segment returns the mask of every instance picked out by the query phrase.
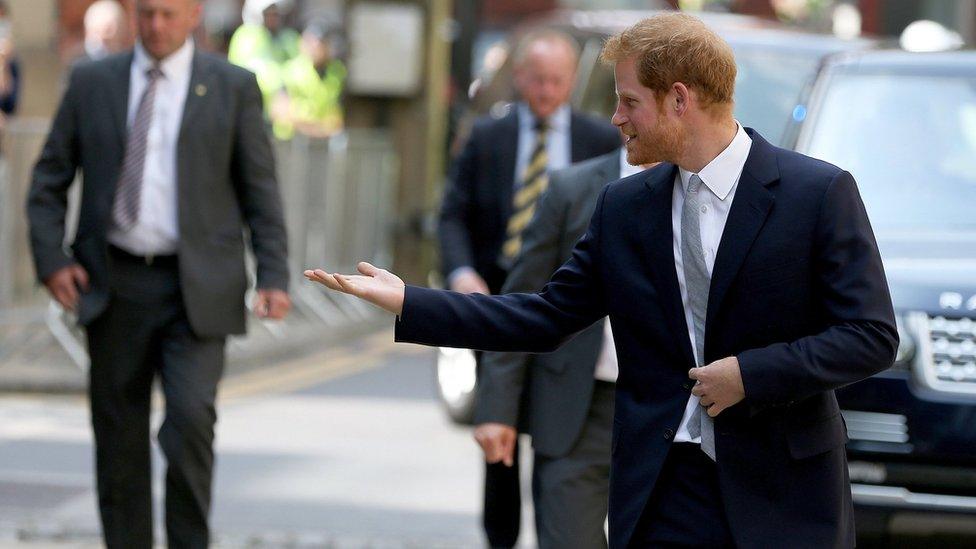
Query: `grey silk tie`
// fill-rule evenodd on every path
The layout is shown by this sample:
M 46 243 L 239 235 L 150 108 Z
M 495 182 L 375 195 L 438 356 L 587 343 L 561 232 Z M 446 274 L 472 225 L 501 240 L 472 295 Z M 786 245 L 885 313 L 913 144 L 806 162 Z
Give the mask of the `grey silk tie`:
M 692 315 L 698 366 L 704 365 L 705 324 L 710 282 L 710 277 L 705 263 L 700 232 L 699 212 L 701 207 L 701 194 L 702 180 L 696 175 L 692 175 L 684 199 L 681 221 L 681 253 L 689 305 Z M 689 434 L 694 438 L 701 437 L 701 448 L 714 462 L 715 458 L 714 427 L 712 419 L 701 406 L 697 406 L 689 419 L 688 426 Z
M 135 224 L 138 218 L 147 146 L 147 137 L 152 121 L 154 101 L 158 79 L 164 74 L 157 66 L 146 71 L 147 84 L 140 100 L 132 126 L 128 133 L 123 162 L 113 205 L 113 218 L 117 226 L 123 230 L 128 230 Z

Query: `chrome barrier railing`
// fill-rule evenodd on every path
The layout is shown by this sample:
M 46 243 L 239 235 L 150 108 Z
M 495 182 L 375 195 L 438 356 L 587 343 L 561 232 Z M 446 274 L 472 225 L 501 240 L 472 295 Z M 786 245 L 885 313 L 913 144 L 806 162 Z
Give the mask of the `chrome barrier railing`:
M 279 181 L 289 238 L 289 264 L 292 276 L 293 312 L 285 322 L 267 322 L 250 317 L 248 335 L 229 340 L 229 358 L 267 356 L 269 349 L 286 350 L 321 338 L 323 330 L 340 326 L 347 332 L 382 318 L 376 310 L 348 296 L 324 291 L 304 281 L 301 272 L 308 267 L 325 267 L 346 273 L 361 259 L 387 265 L 392 260 L 394 191 L 398 160 L 390 134 L 382 130 L 350 130 L 327 140 L 302 137 L 274 143 Z M 7 362 L 72 362 L 82 373 L 88 366 L 82 333 L 36 283 L 30 258 L 24 205 L 33 166 L 45 138 L 49 122 L 41 120 L 11 120 L 3 136 L 3 158 L 0 162 L 0 368 Z M 69 214 L 69 235 L 73 233 L 76 208 L 72 207 Z

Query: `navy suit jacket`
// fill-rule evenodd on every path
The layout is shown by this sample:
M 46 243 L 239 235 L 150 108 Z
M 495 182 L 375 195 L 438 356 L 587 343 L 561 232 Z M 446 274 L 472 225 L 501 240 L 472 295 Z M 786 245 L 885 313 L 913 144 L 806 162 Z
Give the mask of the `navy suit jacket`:
M 505 239 L 508 220 L 511 215 L 519 133 L 518 111 L 514 107 L 502 118 L 483 117 L 476 121 L 466 145 L 453 165 L 441 207 L 438 232 L 442 263 L 442 273 L 446 276 L 461 266 L 472 266 L 485 280 L 493 293 L 498 293 L 507 273 L 498 265 L 498 255 Z M 570 118 L 570 157 L 574 163 L 607 153 L 620 147 L 621 141 L 619 130 L 604 119 L 573 111 Z
M 712 275 L 706 322 L 705 361 L 737 356 L 747 397 L 715 419 L 717 464 L 724 506 L 737 547 L 853 547 L 853 515 L 845 452 L 846 430 L 833 390 L 871 375 L 892 364 L 898 341 L 889 292 L 876 242 L 852 176 L 835 166 L 771 145 L 750 129 L 753 141 L 720 243 Z M 588 230 L 571 257 L 539 294 L 470 295 L 408 287 L 395 336 L 400 341 L 488 350 L 549 352 L 577 332 L 609 313 L 620 367 L 613 430 L 610 508 L 610 547 L 623 549 L 629 542 L 677 430 L 692 386 L 687 373 L 694 364 L 672 252 L 671 205 L 676 166 L 666 164 L 610 184 L 602 192 Z

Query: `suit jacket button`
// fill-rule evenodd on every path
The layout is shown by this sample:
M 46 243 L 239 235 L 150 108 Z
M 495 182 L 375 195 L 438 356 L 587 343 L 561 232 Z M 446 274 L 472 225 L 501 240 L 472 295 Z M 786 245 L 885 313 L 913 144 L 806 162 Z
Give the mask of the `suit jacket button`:
M 692 383 L 689 381 L 687 381 L 682 384 L 682 388 L 686 390 L 690 390 L 692 387 Z
M 670 440 L 672 439 L 674 435 L 674 431 L 669 428 L 664 430 L 663 436 L 666 440 Z

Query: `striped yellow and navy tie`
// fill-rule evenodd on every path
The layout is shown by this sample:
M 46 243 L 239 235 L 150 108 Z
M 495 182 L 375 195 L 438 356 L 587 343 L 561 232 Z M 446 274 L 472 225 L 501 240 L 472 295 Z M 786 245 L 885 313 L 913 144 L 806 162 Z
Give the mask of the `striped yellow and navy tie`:
M 510 266 L 521 250 L 522 245 L 521 234 L 533 217 L 537 201 L 548 185 L 546 135 L 548 128 L 544 121 L 540 121 L 536 127 L 536 138 L 534 148 L 528 164 L 522 174 L 519 185 L 514 194 L 512 213 L 507 226 L 507 237 L 502 248 L 503 261 Z

